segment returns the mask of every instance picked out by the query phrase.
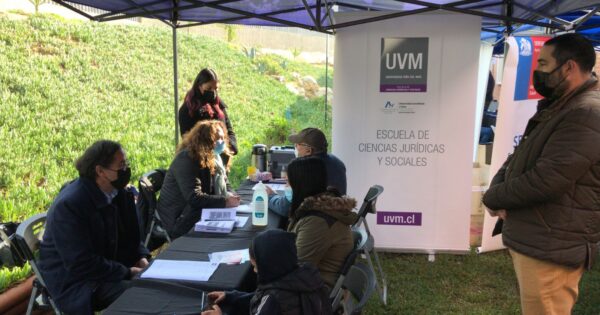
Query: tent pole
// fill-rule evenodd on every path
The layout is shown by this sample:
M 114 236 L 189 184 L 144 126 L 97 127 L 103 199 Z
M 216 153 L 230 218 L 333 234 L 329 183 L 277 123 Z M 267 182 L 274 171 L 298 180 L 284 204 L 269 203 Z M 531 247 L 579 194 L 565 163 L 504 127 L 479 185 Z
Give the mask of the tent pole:
M 176 147 L 178 144 L 179 134 L 178 129 L 179 131 L 178 120 L 178 66 L 177 59 L 178 61 L 177 40 L 177 29 L 174 23 L 172 30 L 173 54 L 173 70 L 174 78 L 173 76 L 174 86 L 174 118 L 175 122 L 174 135 L 174 141 Z
M 324 108 L 325 126 L 327 126 L 327 112 L 328 106 L 327 108 L 328 102 L 328 39 L 329 35 L 325 33 L 326 41 L 326 62 L 325 67 L 326 65 L 325 72 L 325 97 Z

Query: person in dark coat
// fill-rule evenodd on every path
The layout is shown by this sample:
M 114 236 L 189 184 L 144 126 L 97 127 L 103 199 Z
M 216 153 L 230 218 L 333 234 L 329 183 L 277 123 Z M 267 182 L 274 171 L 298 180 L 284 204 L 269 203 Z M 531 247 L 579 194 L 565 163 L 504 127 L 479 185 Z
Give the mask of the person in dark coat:
M 491 70 L 488 75 L 488 79 L 487 86 L 484 103 L 482 117 L 481 129 L 480 133 L 479 144 L 485 144 L 493 142 L 494 137 L 494 133 L 492 127 L 496 125 L 495 115 L 491 116 L 488 112 L 488 110 L 493 99 L 493 93 L 495 85 L 495 80 L 493 76 Z
M 220 156 L 228 154 L 227 145 L 227 139 L 222 122 L 215 120 L 198 122 L 191 131 L 186 134 L 178 148 L 177 153 L 166 174 L 160 193 L 157 209 L 166 230 L 173 239 L 188 233 L 201 216 L 202 208 L 213 208 L 234 207 L 240 204 L 240 197 L 232 193 L 228 184 L 226 171 Z
M 600 238 L 600 87 L 593 71 L 596 58 L 593 44 L 579 34 L 566 34 L 548 40 L 541 49 L 538 59 L 538 65 L 533 75 L 534 89 L 545 98 L 539 101 L 537 111 L 529 121 L 525 129 L 522 140 L 494 177 L 482 200 L 491 215 L 501 217 L 495 231 L 501 230 L 503 242 L 509 249 L 519 284 L 523 314 L 570 314 L 578 296 L 578 284 L 585 269 L 590 269 L 597 258 Z
M 129 279 L 148 265 L 149 253 L 141 242 L 133 194 L 125 188 L 130 179 L 131 171 L 127 163 L 125 153 L 120 144 L 107 140 L 94 142 L 76 162 L 79 178 L 66 185 L 58 195 L 49 209 L 44 234 L 39 253 L 39 267 L 50 293 L 60 310 L 69 314 L 89 314 L 107 307 L 127 288 Z
M 221 305 L 227 314 L 273 315 L 281 314 L 316 315 L 332 314 L 331 307 L 328 297 L 327 290 L 316 268 L 309 263 L 299 264 L 297 257 L 294 234 L 280 230 L 268 230 L 257 235 L 252 242 L 250 248 L 250 260 L 254 270 L 258 275 L 258 286 L 256 291 L 252 293 L 247 293 L 235 291 L 209 293 L 209 299 L 213 300 L 213 309 L 203 312 L 202 315 L 222 315 Z
M 319 128 L 306 128 L 297 133 L 289 136 L 287 139 L 295 145 L 295 149 L 296 157 L 314 157 L 322 160 L 325 164 L 327 171 L 327 186 L 333 186 L 340 194 L 345 195 L 347 189 L 346 168 L 343 162 L 334 155 L 327 152 L 328 144 L 325 134 Z M 277 194 L 267 186 L 267 190 L 269 195 L 269 209 L 278 214 L 284 217 L 288 217 L 291 205 L 291 198 L 290 196 L 291 188 L 287 187 L 284 195 Z
M 353 210 L 356 205 L 356 199 L 343 196 L 332 186 L 327 187 L 327 169 L 324 160 L 312 156 L 296 158 L 288 166 L 288 180 L 292 190 L 291 210 L 289 216 L 289 224 L 287 230 L 296 234 L 296 244 L 299 260 L 313 263 L 319 270 L 321 276 L 328 287 L 332 289 L 344 263 L 354 247 L 354 242 L 350 226 L 357 222 L 358 216 Z
M 187 93 L 185 97 L 184 104 L 180 107 L 178 117 L 179 117 L 180 133 L 182 137 L 193 128 L 196 123 L 200 121 L 211 120 L 221 120 L 225 125 L 227 134 L 229 141 L 228 145 L 229 151 L 232 155 L 237 155 L 238 151 L 236 136 L 227 112 L 227 106 L 218 95 L 219 80 L 216 73 L 213 69 L 205 68 L 200 71 L 193 83 L 192 87 Z M 223 156 L 223 161 L 226 166 L 228 156 Z

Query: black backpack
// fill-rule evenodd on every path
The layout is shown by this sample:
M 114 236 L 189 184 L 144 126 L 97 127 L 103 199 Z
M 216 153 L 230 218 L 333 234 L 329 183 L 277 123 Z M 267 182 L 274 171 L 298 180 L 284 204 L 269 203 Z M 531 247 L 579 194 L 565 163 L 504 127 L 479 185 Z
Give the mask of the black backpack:
M 11 242 L 15 235 L 19 223 L 13 222 L 8 222 L 4 223 L 0 223 L 0 267 L 12 267 L 17 266 L 21 267 L 25 264 L 25 260 L 21 257 L 14 247 L 11 246 Z
M 151 236 L 150 241 L 147 246 L 150 251 L 151 251 L 161 246 L 166 240 L 163 233 L 157 230 L 162 228 L 155 225 L 152 232 L 150 229 L 151 224 L 157 205 L 157 193 L 159 192 L 166 175 L 166 170 L 162 169 L 156 169 L 143 175 L 138 183 L 139 193 L 136 204 L 140 227 L 141 240 L 144 242 L 148 233 L 152 233 Z

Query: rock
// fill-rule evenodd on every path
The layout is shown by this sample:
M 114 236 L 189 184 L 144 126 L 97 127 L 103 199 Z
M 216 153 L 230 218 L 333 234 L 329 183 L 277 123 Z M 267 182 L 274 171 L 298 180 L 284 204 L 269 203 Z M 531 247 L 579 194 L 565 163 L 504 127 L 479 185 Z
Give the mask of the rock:
M 301 81 L 302 83 L 302 87 L 303 87 L 305 91 L 304 95 L 308 98 L 312 98 L 316 97 L 320 88 L 320 87 L 317 82 L 313 77 L 309 76 L 304 76 Z
M 293 83 L 289 82 L 285 84 L 285 85 L 288 90 L 296 95 L 300 95 L 303 94 L 304 91 L 302 90 L 303 91 L 299 90 L 302 89 L 298 87 Z
M 318 86 L 316 79 L 315 79 L 311 76 L 307 75 L 302 78 L 302 83 L 305 85 L 314 85 Z
M 316 94 L 317 97 L 322 97 L 326 94 L 330 97 L 332 96 L 332 92 L 331 88 L 320 87 L 317 93 Z

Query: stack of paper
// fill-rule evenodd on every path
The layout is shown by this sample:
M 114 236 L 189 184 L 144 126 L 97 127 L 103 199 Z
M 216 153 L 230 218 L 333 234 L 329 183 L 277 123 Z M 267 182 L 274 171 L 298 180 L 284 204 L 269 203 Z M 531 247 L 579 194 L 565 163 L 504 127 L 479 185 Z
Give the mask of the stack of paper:
M 218 263 L 201 261 L 188 261 L 166 260 L 154 260 L 151 265 L 146 271 L 142 273 L 141 278 L 167 279 L 195 281 L 208 281 L 218 266 Z
M 242 204 L 244 205 L 240 205 L 234 208 L 235 209 L 237 213 L 252 213 L 252 209 L 250 205 L 248 204 Z
M 206 208 L 202 210 L 201 221 L 234 221 L 235 219 L 236 212 L 235 208 Z
M 236 221 L 198 221 L 195 225 L 194 230 L 197 232 L 220 233 L 230 233 L 235 225 Z
M 230 233 L 234 227 L 243 227 L 246 223 L 249 217 L 236 216 L 236 208 L 205 208 L 202 212 L 201 219 L 195 225 L 194 230 L 198 232 L 221 233 Z

